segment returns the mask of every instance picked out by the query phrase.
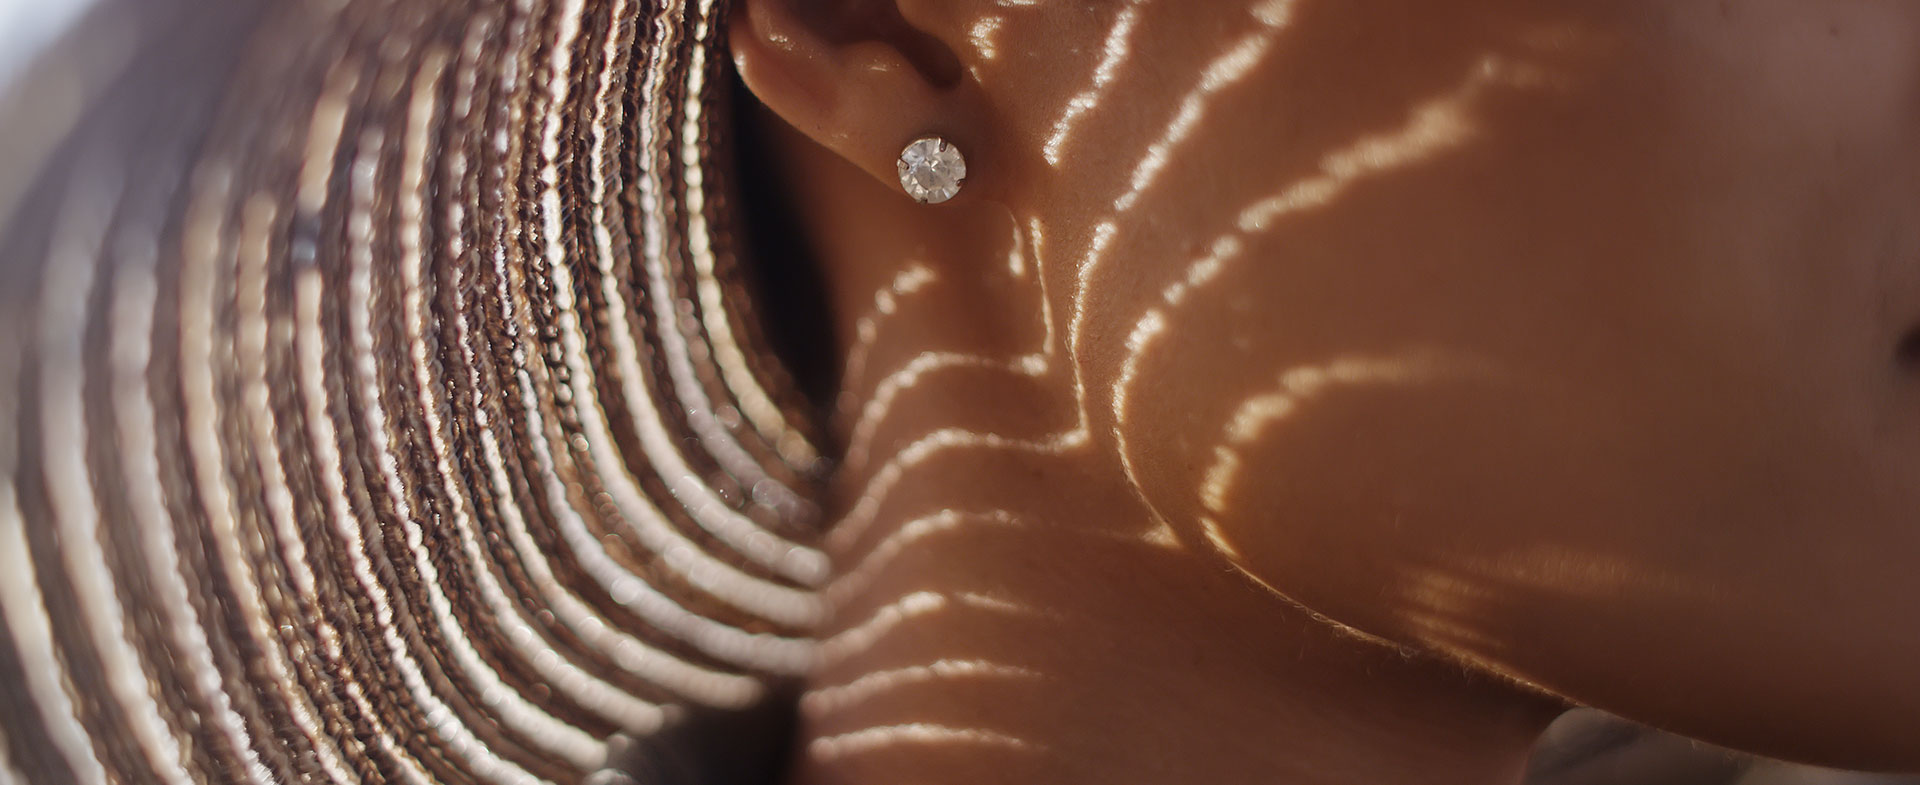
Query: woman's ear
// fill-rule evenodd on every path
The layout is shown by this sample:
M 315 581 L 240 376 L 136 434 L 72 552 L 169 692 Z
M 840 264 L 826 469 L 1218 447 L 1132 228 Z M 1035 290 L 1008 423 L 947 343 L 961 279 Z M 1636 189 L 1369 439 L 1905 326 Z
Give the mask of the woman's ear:
M 903 18 L 897 0 L 737 0 L 729 33 L 734 60 L 748 90 L 793 128 L 893 188 L 899 188 L 895 161 L 905 145 L 922 136 L 937 135 L 958 146 L 970 161 L 970 168 L 979 169 L 976 152 L 985 148 L 985 104 L 978 87 L 957 57 L 952 43 L 915 27 Z

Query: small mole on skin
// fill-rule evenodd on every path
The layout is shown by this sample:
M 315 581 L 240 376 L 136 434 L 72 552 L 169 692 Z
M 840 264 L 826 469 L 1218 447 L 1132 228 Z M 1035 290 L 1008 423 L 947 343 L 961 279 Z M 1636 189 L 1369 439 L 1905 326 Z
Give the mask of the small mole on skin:
M 1896 360 L 1903 369 L 1909 372 L 1920 372 L 1920 327 L 1914 327 L 1907 332 L 1896 347 Z

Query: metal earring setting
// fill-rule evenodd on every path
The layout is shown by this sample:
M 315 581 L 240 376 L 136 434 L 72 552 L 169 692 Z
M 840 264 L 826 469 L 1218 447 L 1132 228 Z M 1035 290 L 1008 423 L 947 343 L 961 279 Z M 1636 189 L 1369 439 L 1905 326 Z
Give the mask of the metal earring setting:
M 903 149 L 897 161 L 897 169 L 902 187 L 908 195 L 923 204 L 938 204 L 949 200 L 958 193 L 966 178 L 966 162 L 960 151 L 948 141 L 938 136 L 929 135 L 916 139 Z

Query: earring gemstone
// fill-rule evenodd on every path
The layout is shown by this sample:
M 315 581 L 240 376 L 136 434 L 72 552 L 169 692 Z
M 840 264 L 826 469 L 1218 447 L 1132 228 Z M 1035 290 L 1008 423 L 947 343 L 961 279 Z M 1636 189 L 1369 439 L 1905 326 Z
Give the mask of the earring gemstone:
M 918 202 L 925 204 L 937 204 L 947 201 L 957 194 L 966 177 L 966 163 L 960 151 L 944 139 L 934 136 L 929 136 L 912 141 L 902 152 L 897 162 L 897 169 L 903 189 Z

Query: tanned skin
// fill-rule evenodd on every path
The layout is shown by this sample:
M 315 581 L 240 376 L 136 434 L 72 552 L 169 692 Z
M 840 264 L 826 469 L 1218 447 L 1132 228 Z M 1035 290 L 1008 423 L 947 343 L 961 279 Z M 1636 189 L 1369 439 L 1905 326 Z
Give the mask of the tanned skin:
M 835 621 L 803 711 L 802 782 L 1512 783 L 1543 724 L 1574 702 L 1750 752 L 1843 767 L 1920 770 L 1920 366 L 1920 6 L 1899 0 L 1333 2 L 743 0 L 734 15 L 733 54 L 773 134 L 790 199 L 825 275 L 846 367 L 835 421 L 847 455 L 837 487 Z M 967 153 L 971 175 L 959 198 L 938 208 L 912 204 L 895 183 L 893 158 L 906 141 L 935 131 Z

